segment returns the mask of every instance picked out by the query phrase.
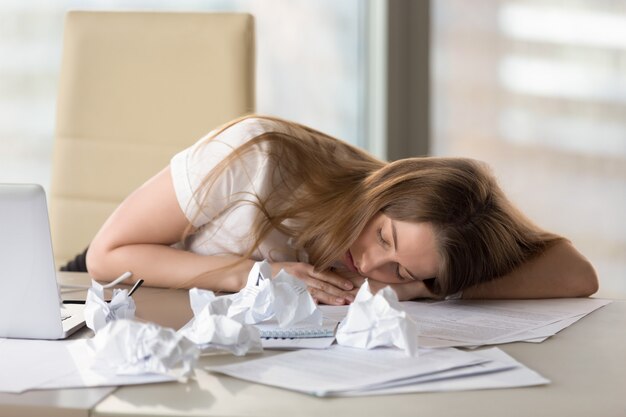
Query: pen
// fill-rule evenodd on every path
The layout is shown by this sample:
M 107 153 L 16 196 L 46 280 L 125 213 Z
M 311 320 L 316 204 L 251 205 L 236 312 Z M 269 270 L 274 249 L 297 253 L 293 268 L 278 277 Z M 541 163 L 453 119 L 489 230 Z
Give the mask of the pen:
M 61 301 L 64 304 L 85 304 L 86 302 L 86 300 L 69 299 Z M 112 300 L 103 300 L 108 303 Z
M 128 296 L 130 296 L 142 285 L 144 281 L 143 279 L 139 279 L 133 286 L 130 290 Z M 63 300 L 63 304 L 85 304 L 86 300 L 75 300 L 69 299 L 71 300 Z M 108 304 L 111 300 L 105 300 Z
M 129 292 L 128 296 L 130 296 L 142 285 L 144 281 L 143 279 L 139 279 L 134 285 Z

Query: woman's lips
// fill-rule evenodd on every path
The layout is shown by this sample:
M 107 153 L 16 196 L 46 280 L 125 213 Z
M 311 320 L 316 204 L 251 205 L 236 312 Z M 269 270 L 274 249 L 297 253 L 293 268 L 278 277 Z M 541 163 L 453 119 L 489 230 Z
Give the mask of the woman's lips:
M 344 256 L 344 262 L 347 267 L 350 271 L 355 273 L 359 273 L 359 272 L 354 263 L 353 257 L 352 256 L 349 250 L 348 250 Z

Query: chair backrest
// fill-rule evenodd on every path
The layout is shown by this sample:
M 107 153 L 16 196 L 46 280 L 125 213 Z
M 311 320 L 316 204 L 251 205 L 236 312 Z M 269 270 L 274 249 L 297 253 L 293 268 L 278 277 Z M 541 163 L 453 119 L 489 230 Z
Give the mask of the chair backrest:
M 86 247 L 106 218 L 129 193 L 166 165 L 172 156 L 221 123 L 254 111 L 254 22 L 251 15 L 240 13 L 93 12 L 73 11 L 66 15 L 61 72 L 59 82 L 50 205 L 53 242 L 57 263 L 69 260 Z

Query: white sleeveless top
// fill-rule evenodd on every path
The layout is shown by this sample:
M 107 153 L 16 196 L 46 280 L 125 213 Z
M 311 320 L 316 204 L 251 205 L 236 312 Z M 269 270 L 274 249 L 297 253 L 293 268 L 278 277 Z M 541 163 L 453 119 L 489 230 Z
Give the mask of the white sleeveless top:
M 210 189 L 202 184 L 203 180 L 212 169 L 235 149 L 261 134 L 269 132 L 286 132 L 286 128 L 278 122 L 257 118 L 248 118 L 231 126 L 211 140 L 206 139 L 212 132 L 188 148 L 175 155 L 171 160 L 170 166 L 176 197 L 187 218 L 198 230 L 187 241 L 187 250 L 204 255 L 244 254 L 252 245 L 254 241 L 252 234 L 253 223 L 259 211 L 254 205 L 247 203 L 239 204 L 216 219 L 215 217 L 233 201 L 244 200 L 249 202 L 256 201 L 255 195 L 262 199 L 271 191 L 272 175 L 274 171 L 274 165 L 267 156 L 268 143 L 255 144 L 252 149 L 240 158 L 235 159 L 221 174 Z M 287 261 L 306 261 L 306 255 L 295 250 L 289 245 L 287 236 L 273 229 L 265 238 L 252 256 L 254 260 Z

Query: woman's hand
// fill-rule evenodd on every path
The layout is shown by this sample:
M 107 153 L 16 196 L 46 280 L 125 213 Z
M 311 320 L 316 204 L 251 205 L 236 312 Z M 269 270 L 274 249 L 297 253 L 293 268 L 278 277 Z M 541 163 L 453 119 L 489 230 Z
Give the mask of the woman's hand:
M 352 302 L 358 288 L 351 280 L 333 271 L 328 271 L 316 272 L 311 264 L 296 262 L 276 262 L 272 264 L 272 273 L 274 277 L 282 269 L 305 282 L 311 295 L 315 301 L 323 304 L 340 305 L 348 304 Z

